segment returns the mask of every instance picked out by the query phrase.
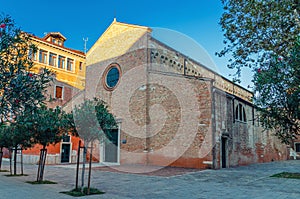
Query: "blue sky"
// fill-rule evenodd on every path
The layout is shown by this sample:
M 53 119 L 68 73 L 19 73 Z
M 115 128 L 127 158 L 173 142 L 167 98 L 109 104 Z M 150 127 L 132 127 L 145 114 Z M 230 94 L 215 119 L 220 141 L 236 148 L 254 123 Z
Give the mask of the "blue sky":
M 24 1 L 18 0 L 0 0 L 0 12 L 10 15 L 22 30 L 35 34 L 36 36 L 43 37 L 45 32 L 61 32 L 67 39 L 65 46 L 83 51 L 84 45 L 83 38 L 88 37 L 87 49 L 89 49 L 110 24 L 116 16 L 117 21 L 151 27 L 165 28 L 176 31 L 185 35 L 199 44 L 211 57 L 218 68 L 218 72 L 225 77 L 232 79 L 229 75 L 235 72 L 226 68 L 226 58 L 219 58 L 215 56 L 215 51 L 220 51 L 223 47 L 223 35 L 220 27 L 218 23 L 222 13 L 222 5 L 220 0 L 187 0 L 183 1 L 165 0 L 153 0 L 149 1 L 139 0 L 112 0 L 108 1 L 96 0 L 87 0 L 81 1 L 67 0 L 53 1 L 29 0 Z M 242 76 L 242 83 L 241 85 L 245 87 L 251 83 L 251 75 L 250 70 L 244 70 Z

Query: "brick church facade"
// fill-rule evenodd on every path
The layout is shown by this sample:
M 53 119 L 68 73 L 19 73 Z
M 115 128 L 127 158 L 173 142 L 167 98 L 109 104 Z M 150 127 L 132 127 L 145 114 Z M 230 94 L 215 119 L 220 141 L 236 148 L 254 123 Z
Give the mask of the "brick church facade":
M 259 115 L 251 102 L 252 93 L 189 57 L 154 38 L 151 29 L 147 27 L 122 23 L 114 20 L 86 54 L 62 46 L 65 39 L 60 33 L 52 33 L 42 38 L 32 37 L 39 49 L 36 59 L 36 67 L 45 66 L 55 70 L 57 75 L 55 81 L 48 90 L 48 94 L 57 99 L 48 106 L 54 107 L 58 105 L 63 107 L 65 111 L 71 111 L 73 106 L 80 103 L 85 99 L 99 98 L 105 101 L 118 122 L 118 128 L 113 130 L 109 142 L 101 142 L 94 147 L 94 161 L 110 165 L 135 164 L 165 166 L 174 166 L 192 168 L 223 168 L 260 162 L 266 162 L 278 160 L 286 160 L 288 157 L 286 145 L 281 144 L 279 140 L 268 131 L 263 131 L 258 122 Z M 68 136 L 55 146 L 48 146 L 47 164 L 75 163 L 77 156 L 78 142 L 80 138 Z M 25 162 L 37 163 L 40 146 L 24 151 Z
M 105 101 L 119 122 L 119 129 L 115 131 L 115 136 L 111 143 L 105 143 L 100 146 L 100 159 L 103 163 L 157 165 L 162 166 L 167 165 L 192 168 L 222 168 L 261 162 L 287 159 L 287 149 L 271 132 L 263 131 L 258 122 L 258 114 L 251 102 L 252 93 L 218 74 L 210 69 L 152 37 L 152 30 L 146 27 L 122 23 L 115 20 L 101 36 L 86 55 L 86 85 L 85 94 L 86 98 L 99 98 Z M 114 145 L 114 147 L 105 145 Z

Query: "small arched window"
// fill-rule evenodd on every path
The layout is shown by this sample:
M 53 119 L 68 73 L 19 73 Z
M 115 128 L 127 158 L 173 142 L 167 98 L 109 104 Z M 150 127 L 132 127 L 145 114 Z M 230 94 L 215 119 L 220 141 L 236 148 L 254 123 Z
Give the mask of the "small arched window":
M 238 121 L 247 122 L 245 109 L 243 105 L 239 103 L 236 107 L 235 114 L 235 119 Z

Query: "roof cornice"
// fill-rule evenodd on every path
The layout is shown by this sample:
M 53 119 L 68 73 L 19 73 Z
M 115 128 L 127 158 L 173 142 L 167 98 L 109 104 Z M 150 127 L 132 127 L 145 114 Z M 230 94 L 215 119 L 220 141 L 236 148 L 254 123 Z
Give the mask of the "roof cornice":
M 68 48 L 54 44 L 50 42 L 46 41 L 43 39 L 39 38 L 35 36 L 31 36 L 31 39 L 37 42 L 42 43 L 44 44 L 60 50 L 65 51 L 67 52 L 81 57 L 84 58 L 86 57 L 83 51 L 82 53 L 81 51 Z

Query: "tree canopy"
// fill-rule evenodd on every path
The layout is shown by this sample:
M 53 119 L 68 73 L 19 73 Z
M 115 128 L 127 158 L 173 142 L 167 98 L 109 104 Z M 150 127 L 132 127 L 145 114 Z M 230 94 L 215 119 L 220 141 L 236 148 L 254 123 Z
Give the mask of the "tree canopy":
M 261 111 L 260 114 L 260 119 L 266 128 L 275 130 L 276 134 L 283 142 L 288 143 L 292 141 L 297 135 L 300 135 L 300 62 L 300 40 L 295 43 L 294 48 L 290 54 L 290 56 L 283 59 L 277 56 L 273 56 L 269 63 L 262 66 L 257 72 L 254 77 L 255 89 L 256 94 L 254 100 L 255 103 Z
M 1 15 L 0 18 L 0 122 L 1 128 L 0 133 L 1 141 L 1 145 L 10 149 L 14 148 L 15 152 L 14 159 L 14 174 L 16 174 L 17 150 L 19 148 L 23 149 L 32 146 L 40 135 L 33 134 L 32 127 L 33 121 L 29 122 L 29 118 L 39 112 L 46 100 L 46 90 L 53 78 L 53 73 L 45 68 L 40 70 L 38 73 L 33 73 L 32 70 L 34 64 L 30 57 L 36 52 L 37 47 L 32 44 L 30 39 L 31 35 L 22 31 L 16 25 L 13 19 L 9 16 L 5 15 Z M 53 139 L 49 138 L 48 142 L 52 143 Z M 47 124 L 43 123 L 45 127 L 52 124 Z M 54 127 L 53 126 L 49 126 L 50 130 Z M 34 118 L 38 120 L 43 118 Z M 2 126 L 6 124 L 6 128 Z
M 12 139 L 11 141 L 10 134 L 10 128 L 5 125 L 1 125 L 0 128 L 0 149 L 3 150 L 1 149 L 5 147 L 7 148 L 13 146 Z
M 48 69 L 43 69 L 38 73 L 32 73 L 31 70 L 34 64 L 30 57 L 38 49 L 30 41 L 30 35 L 20 30 L 15 24 L 14 20 L 9 16 L 0 16 L 0 115 L 1 122 L 10 121 L 17 115 L 23 112 L 27 112 L 29 113 L 41 105 L 46 100 L 45 93 L 47 88 L 52 80 L 52 74 Z
M 272 55 L 276 55 L 285 58 L 290 54 L 300 33 L 300 18 L 299 14 L 300 10 L 300 3 L 296 0 L 287 0 L 283 1 L 273 0 L 222 0 L 224 10 L 220 22 L 225 37 L 224 41 L 225 47 L 223 50 L 216 54 L 220 56 L 224 56 L 228 55 L 230 57 L 228 67 L 232 69 L 236 69 L 236 75 L 240 76 L 242 67 L 259 68 L 262 63 L 268 62 Z
M 86 100 L 81 104 L 77 106 L 73 109 L 74 123 L 75 128 L 76 126 L 76 131 L 81 138 L 87 143 L 89 143 L 95 140 L 101 140 L 106 131 L 110 131 L 112 129 L 118 127 L 113 115 L 109 112 L 107 107 L 105 103 L 97 98 L 92 100 Z
M 217 53 L 220 56 L 230 55 L 228 67 L 236 70 L 237 78 L 240 78 L 241 68 L 246 67 L 253 68 L 254 75 L 253 79 L 254 87 L 254 103 L 260 111 L 260 120 L 265 128 L 275 130 L 276 134 L 283 142 L 288 143 L 299 134 L 299 102 L 300 96 L 299 92 L 300 66 L 300 47 L 299 43 L 300 27 L 300 18 L 299 14 L 300 8 L 300 2 L 296 0 L 276 1 L 278 0 L 222 0 L 224 8 L 224 12 L 221 18 L 220 23 L 225 37 L 224 42 L 226 46 L 221 52 Z
M 55 144 L 61 141 L 63 135 L 68 133 L 69 129 L 71 128 L 68 124 L 67 120 L 68 116 L 60 107 L 56 107 L 55 109 L 49 108 L 44 105 L 32 112 L 32 114 L 23 116 L 23 120 L 27 125 L 27 131 L 32 132 L 32 138 L 34 143 L 41 144 L 45 148 L 51 144 Z

